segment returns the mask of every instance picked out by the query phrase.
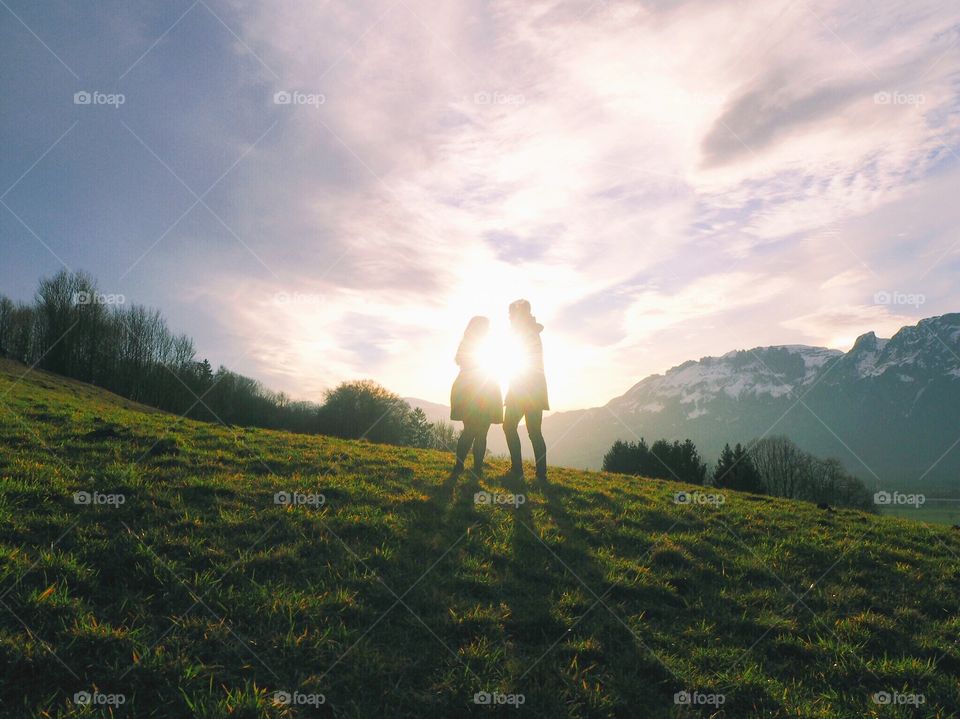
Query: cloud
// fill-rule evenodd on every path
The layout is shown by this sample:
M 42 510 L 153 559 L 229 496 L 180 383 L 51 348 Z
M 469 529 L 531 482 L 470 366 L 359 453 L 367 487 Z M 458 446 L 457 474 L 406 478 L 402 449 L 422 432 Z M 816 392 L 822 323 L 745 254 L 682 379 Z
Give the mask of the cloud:
M 869 272 L 863 270 L 858 268 L 854 268 L 839 273 L 829 278 L 820 284 L 819 288 L 823 290 L 840 289 L 845 289 L 852 286 L 860 285 L 870 280 L 871 276 Z
M 727 315 L 745 307 L 768 301 L 782 293 L 791 283 L 784 277 L 774 278 L 747 272 L 736 272 L 699 278 L 685 287 L 673 292 L 658 290 L 645 290 L 638 293 L 625 315 L 630 336 L 649 335 L 693 319 L 702 321 L 718 314 Z
M 909 315 L 892 312 L 889 308 L 879 305 L 847 305 L 834 307 L 824 308 L 816 312 L 784 321 L 783 326 L 801 333 L 810 344 L 848 350 L 858 336 L 869 331 L 875 331 L 878 336 L 890 338 L 901 327 L 916 322 Z
M 934 186 L 957 138 L 954 43 L 960 11 L 936 3 L 884 4 L 886 15 L 864 1 L 750 5 L 710 2 L 606 3 L 425 2 L 336 4 L 286 0 L 267 5 L 239 0 L 232 4 L 241 40 L 263 60 L 245 79 L 247 90 L 262 98 L 264 120 L 278 123 L 245 175 L 238 199 L 248 235 L 263 237 L 262 258 L 276 276 L 243 282 L 265 299 L 280 291 L 322 295 L 321 306 L 277 308 L 268 302 L 244 302 L 228 291 L 233 274 L 210 278 L 210 301 L 218 303 L 225 322 L 263 339 L 251 355 L 258 375 L 313 394 L 341 378 L 373 375 L 403 394 L 444 399 L 451 352 L 466 319 L 477 312 L 500 318 L 504 304 L 520 294 L 530 298 L 573 372 L 607 370 L 603 390 L 585 391 L 580 380 L 556 378 L 558 403 L 606 400 L 600 393 L 662 368 L 685 352 L 719 352 L 781 339 L 788 330 L 821 343 L 859 330 L 882 329 L 906 316 L 863 304 L 918 262 L 905 256 L 903 238 L 878 239 L 878 230 L 892 223 L 887 214 Z M 270 99 L 278 89 L 324 95 L 317 106 L 275 106 Z M 929 232 L 930 251 L 956 225 L 953 218 Z M 949 199 L 927 205 L 931 217 L 944 217 Z M 679 345 L 673 340 L 697 327 L 698 336 Z

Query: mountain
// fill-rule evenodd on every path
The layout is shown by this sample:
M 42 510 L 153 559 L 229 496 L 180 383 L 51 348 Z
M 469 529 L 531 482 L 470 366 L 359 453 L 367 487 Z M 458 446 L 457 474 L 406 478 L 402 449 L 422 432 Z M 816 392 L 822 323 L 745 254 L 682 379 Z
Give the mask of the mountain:
M 430 422 L 436 422 L 440 421 L 451 422 L 450 417 L 450 407 L 448 406 L 413 397 L 404 397 L 403 399 L 414 409 L 418 408 L 422 410 Z
M 691 438 L 709 460 L 714 460 L 725 442 L 744 442 L 768 434 L 784 434 L 815 455 L 836 458 L 870 485 L 901 486 L 922 484 L 929 487 L 956 488 L 960 464 L 960 362 L 960 313 L 924 319 L 916 325 L 902 328 L 890 339 L 880 339 L 872 332 L 860 336 L 849 352 L 797 345 L 761 347 L 683 363 L 663 374 L 648 377 L 602 407 L 552 414 L 543 422 L 552 464 L 596 468 L 615 439 Z

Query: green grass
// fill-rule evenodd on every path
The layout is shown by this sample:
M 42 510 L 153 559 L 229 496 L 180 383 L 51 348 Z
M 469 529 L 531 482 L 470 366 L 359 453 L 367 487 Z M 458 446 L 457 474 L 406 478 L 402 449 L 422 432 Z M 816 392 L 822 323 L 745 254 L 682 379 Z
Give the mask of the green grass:
M 960 501 L 951 499 L 947 500 L 928 499 L 926 504 L 915 508 L 911 506 L 897 507 L 889 507 L 885 506 L 881 508 L 881 514 L 917 521 L 951 526 L 960 524 Z
M 950 717 L 960 705 L 959 531 L 847 510 L 825 512 L 803 503 L 727 492 L 723 505 L 676 505 L 673 493 L 694 488 L 674 483 L 554 468 L 548 487 L 503 486 L 498 479 L 448 481 L 450 454 L 198 423 L 140 407 L 97 389 L 52 376 L 0 362 L 0 703 L 2 716 L 271 717 L 315 716 L 770 717 Z M 474 504 L 475 491 L 525 493 L 520 508 Z M 474 694 L 483 691 L 524 695 L 520 709 L 475 705 Z M 723 706 L 677 706 L 673 694 L 682 690 L 725 695 Z M 921 706 L 877 706 L 870 696 L 879 691 L 924 694 Z M 124 695 L 117 709 L 75 706 L 78 691 Z M 323 493 L 323 507 L 276 505 L 274 492 Z M 74 504 L 77 491 L 124 495 L 120 506 Z M 320 706 L 276 704 L 275 691 L 324 695 Z

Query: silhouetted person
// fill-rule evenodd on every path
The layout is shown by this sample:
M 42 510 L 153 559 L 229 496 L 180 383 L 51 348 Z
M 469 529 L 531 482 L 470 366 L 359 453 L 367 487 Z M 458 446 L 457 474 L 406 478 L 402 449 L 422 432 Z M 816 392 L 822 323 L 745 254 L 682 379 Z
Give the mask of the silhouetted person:
M 510 381 L 505 403 L 504 430 L 511 458 L 511 475 L 520 479 L 523 474 L 518 426 L 521 419 L 525 419 L 526 428 L 534 451 L 537 480 L 546 480 L 547 470 L 546 447 L 541 428 L 543 411 L 549 409 L 547 390 L 544 372 L 542 343 L 540 337 L 543 328 L 531 313 L 530 303 L 526 300 L 519 299 L 509 305 L 509 316 L 512 330 L 518 338 L 519 351 L 524 354 L 519 363 L 521 368 Z
M 460 370 L 451 390 L 451 419 L 463 421 L 464 427 L 457 444 L 455 464 L 453 470 L 454 476 L 462 473 L 467 455 L 472 445 L 474 473 L 478 476 L 482 475 L 488 430 L 492 423 L 501 424 L 503 420 L 503 400 L 498 382 L 481 363 L 479 349 L 488 334 L 489 322 L 487 317 L 477 316 L 471 319 L 466 328 L 455 358 Z

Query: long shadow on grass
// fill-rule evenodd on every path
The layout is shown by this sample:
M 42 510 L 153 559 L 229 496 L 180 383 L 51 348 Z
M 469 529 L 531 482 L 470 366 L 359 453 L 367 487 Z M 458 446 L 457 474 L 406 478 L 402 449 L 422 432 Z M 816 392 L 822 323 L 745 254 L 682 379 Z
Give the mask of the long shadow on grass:
M 467 472 L 459 478 L 449 477 L 437 484 L 429 481 L 414 484 L 426 494 L 426 499 L 397 507 L 404 527 L 400 541 L 390 543 L 389 561 L 365 561 L 365 565 L 380 578 L 369 593 L 363 596 L 364 614 L 350 629 L 357 642 L 325 678 L 331 695 L 351 704 L 358 716 L 384 713 L 389 716 L 464 715 L 477 688 L 480 664 L 460 651 L 474 639 L 474 626 L 464 618 L 464 611 L 484 589 L 463 569 L 465 556 L 471 555 L 471 533 L 486 520 L 477 513 L 473 494 L 481 488 L 478 481 Z
M 578 527 L 564 503 L 581 500 L 579 493 L 551 484 L 536 486 L 544 500 L 542 506 L 556 525 L 557 536 L 540 537 L 531 501 L 519 508 L 514 517 L 513 546 L 514 569 L 510 581 L 503 585 L 515 614 L 509 630 L 534 650 L 531 656 L 522 656 L 522 670 L 515 678 L 518 692 L 528 691 L 528 704 L 548 702 L 580 705 L 584 711 L 630 715 L 638 712 L 651 716 L 668 715 L 673 709 L 673 693 L 680 688 L 680 681 L 648 647 L 636 623 L 630 623 L 628 615 L 641 613 L 643 606 L 624 607 L 613 603 L 608 591 L 611 585 L 598 561 L 594 558 L 586 531 Z

